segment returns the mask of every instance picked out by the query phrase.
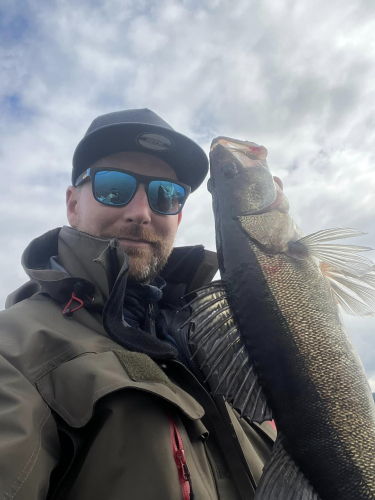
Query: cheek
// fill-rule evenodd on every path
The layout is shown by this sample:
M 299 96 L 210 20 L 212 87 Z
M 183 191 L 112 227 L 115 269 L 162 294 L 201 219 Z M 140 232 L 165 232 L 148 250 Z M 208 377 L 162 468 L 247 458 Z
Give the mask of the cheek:
M 167 238 L 173 238 L 176 234 L 178 227 L 178 215 L 174 216 L 156 216 L 153 222 L 154 227 L 157 233 Z
M 116 213 L 110 207 L 106 207 L 99 203 L 93 198 L 91 188 L 90 189 L 82 190 L 78 205 L 79 225 L 78 229 L 97 235 L 99 235 L 101 229 L 113 223 Z

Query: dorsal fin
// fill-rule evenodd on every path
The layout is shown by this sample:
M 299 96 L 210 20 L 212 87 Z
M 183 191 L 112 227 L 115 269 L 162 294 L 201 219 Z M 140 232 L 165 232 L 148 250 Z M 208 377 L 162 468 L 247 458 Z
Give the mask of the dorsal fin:
M 217 281 L 208 286 L 195 291 L 196 297 L 187 305 L 191 307 L 192 313 L 187 323 L 191 323 L 189 344 L 209 386 L 212 394 L 223 395 L 229 403 L 239 412 L 241 417 L 246 417 L 251 421 L 261 423 L 272 418 L 270 409 L 240 335 L 232 312 L 227 300 L 223 282 Z

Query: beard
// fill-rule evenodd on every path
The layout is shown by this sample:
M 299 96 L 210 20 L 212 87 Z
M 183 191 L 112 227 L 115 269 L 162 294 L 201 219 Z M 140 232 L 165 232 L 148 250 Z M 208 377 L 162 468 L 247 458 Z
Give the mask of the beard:
M 140 239 L 150 244 L 143 248 L 127 247 L 125 243 L 120 241 L 120 246 L 128 256 L 130 265 L 128 277 L 134 281 L 142 283 L 150 283 L 163 268 L 167 262 L 173 248 L 174 238 L 164 238 L 156 236 L 155 234 L 139 225 L 133 225 L 116 234 L 110 234 L 105 231 L 97 236 L 111 239 L 115 238 L 119 240 L 126 239 Z

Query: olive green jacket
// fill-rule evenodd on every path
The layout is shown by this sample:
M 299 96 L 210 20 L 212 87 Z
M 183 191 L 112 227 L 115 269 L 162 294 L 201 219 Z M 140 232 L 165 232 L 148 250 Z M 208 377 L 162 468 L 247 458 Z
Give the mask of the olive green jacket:
M 132 500 L 183 500 L 189 497 L 191 487 L 197 500 L 254 498 L 254 486 L 259 480 L 264 462 L 268 458 L 275 434 L 268 422 L 258 426 L 238 419 L 234 411 L 218 397 L 212 398 L 187 368 L 170 354 L 153 360 L 149 355 L 125 348 L 110 338 L 103 322 L 103 310 L 110 300 L 111 292 L 127 273 L 128 261 L 117 241 L 96 238 L 68 227 L 49 232 L 32 242 L 23 254 L 23 265 L 31 281 L 8 298 L 7 309 L 0 313 L 0 499 Z M 69 318 L 62 314 L 78 283 L 85 286 L 84 305 Z M 176 460 L 176 448 L 183 445 L 188 471 L 186 475 Z M 50 257 L 57 256 L 62 269 L 49 267 Z M 71 307 L 80 305 L 77 300 Z

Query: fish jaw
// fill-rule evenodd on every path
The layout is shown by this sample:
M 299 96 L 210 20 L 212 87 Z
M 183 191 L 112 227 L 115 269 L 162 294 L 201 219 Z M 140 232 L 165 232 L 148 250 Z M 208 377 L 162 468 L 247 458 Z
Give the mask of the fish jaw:
M 248 148 L 241 151 L 233 149 L 235 145 L 222 138 L 218 138 L 213 141 L 212 149 L 210 153 L 211 175 L 209 182 L 209 191 L 218 198 L 223 210 L 233 216 L 238 216 L 259 213 L 268 209 L 276 201 L 278 188 L 268 168 L 266 160 L 267 150 L 261 146 L 254 145 L 252 151 Z

